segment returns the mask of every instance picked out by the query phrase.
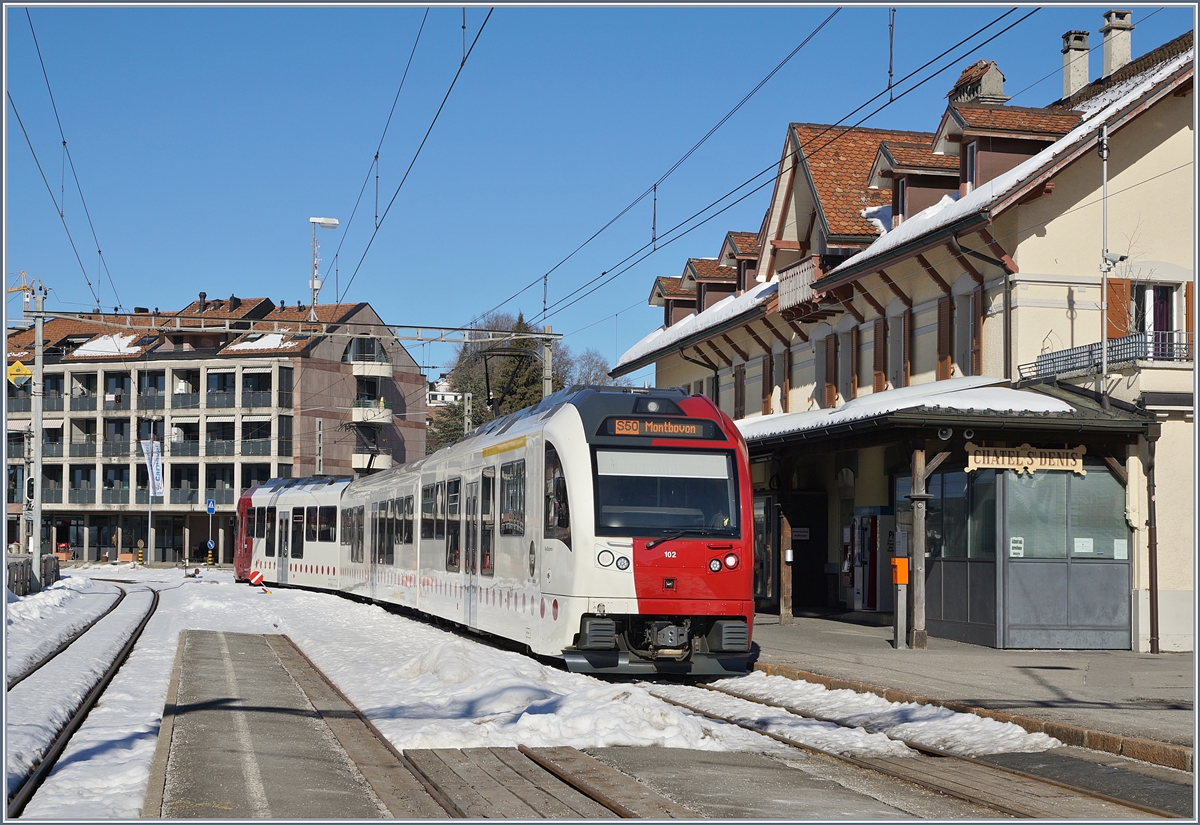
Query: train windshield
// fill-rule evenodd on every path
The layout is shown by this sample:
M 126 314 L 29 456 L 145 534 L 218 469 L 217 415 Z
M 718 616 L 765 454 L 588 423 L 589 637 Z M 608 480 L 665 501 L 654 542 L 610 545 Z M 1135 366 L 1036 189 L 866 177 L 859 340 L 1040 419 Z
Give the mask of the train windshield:
M 739 536 L 737 483 L 732 452 L 669 452 L 597 450 L 595 454 L 596 484 L 596 531 L 599 535 L 622 536 L 664 535 L 680 531 L 702 535 Z

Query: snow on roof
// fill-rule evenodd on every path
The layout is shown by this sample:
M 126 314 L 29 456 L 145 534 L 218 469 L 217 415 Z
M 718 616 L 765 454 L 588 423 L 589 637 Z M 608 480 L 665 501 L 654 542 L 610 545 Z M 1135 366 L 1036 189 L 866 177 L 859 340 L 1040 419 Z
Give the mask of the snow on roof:
M 1065 136 L 1004 174 L 979 186 L 952 205 L 938 204 L 909 219 L 827 273 L 825 278 L 829 278 L 964 218 L 985 210 L 1026 180 L 1033 177 L 1058 156 L 1072 149 L 1096 129 L 1097 125 L 1133 103 L 1171 75 L 1192 61 L 1195 48 L 1191 48 L 1146 72 L 1099 95 L 1082 106 L 1085 116 L 1081 123 Z
M 946 380 L 875 393 L 852 400 L 838 407 L 795 413 L 780 413 L 743 419 L 735 422 L 747 442 L 788 434 L 802 432 L 870 418 L 910 408 L 931 407 L 962 411 L 1038 413 L 1070 413 L 1075 409 L 1065 402 L 1031 391 L 1011 389 L 1005 379 L 982 376 Z
M 293 341 L 283 342 L 284 333 L 274 332 L 265 334 L 254 340 L 244 340 L 227 346 L 225 351 L 241 351 L 258 350 L 279 349 L 298 346 L 301 342 Z
M 92 357 L 107 357 L 117 355 L 135 355 L 140 354 L 142 348 L 130 346 L 130 342 L 141 335 L 137 334 L 120 334 L 100 335 L 82 344 L 72 353 L 73 357 L 81 358 Z
M 670 327 L 660 327 L 649 334 L 623 354 L 614 369 L 635 361 L 667 347 L 692 335 L 715 326 L 750 310 L 762 303 L 777 292 L 778 284 L 774 282 L 758 284 L 740 295 L 731 295 L 700 313 L 691 315 Z

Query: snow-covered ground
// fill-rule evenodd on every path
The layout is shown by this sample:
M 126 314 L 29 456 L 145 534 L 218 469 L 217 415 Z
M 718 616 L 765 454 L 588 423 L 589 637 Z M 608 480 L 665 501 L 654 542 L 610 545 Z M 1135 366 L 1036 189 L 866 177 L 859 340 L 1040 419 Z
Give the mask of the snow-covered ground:
M 88 577 L 134 579 L 161 591 L 160 608 L 134 651 L 23 815 L 32 818 L 138 818 L 180 632 L 186 629 L 287 634 L 397 748 L 567 745 L 584 748 L 624 745 L 787 753 L 786 746 L 761 735 L 707 720 L 658 700 L 651 691 L 683 701 L 731 702 L 710 692 L 684 686 L 644 686 L 569 673 L 382 610 L 329 595 L 290 590 L 263 590 L 233 583 L 231 571 L 202 571 L 198 578 L 185 578 L 182 570 L 143 569 L 132 565 L 98 565 L 67 569 L 64 579 L 40 594 L 9 602 L 6 641 L 10 651 L 38 648 L 30 634 L 44 639 L 75 623 L 91 606 L 83 596 L 109 586 Z M 726 687 L 861 724 L 865 729 L 841 729 L 826 723 L 799 722 L 760 706 L 755 716 L 765 728 L 826 749 L 865 755 L 894 755 L 906 749 L 881 734 L 903 735 L 966 753 L 1043 750 L 1058 744 L 1054 739 L 1012 726 L 938 709 L 899 705 L 880 699 L 760 674 L 725 681 Z M 36 712 L 9 699 L 6 718 Z M 59 657 L 89 655 L 73 649 Z

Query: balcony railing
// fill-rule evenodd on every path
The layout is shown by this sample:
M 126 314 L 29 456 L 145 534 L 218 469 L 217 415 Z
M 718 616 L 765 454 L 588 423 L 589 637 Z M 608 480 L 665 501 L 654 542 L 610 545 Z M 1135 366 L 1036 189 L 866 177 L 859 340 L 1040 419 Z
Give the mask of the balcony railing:
M 149 489 L 142 487 L 144 488 L 138 488 L 135 492 L 135 504 L 149 504 Z M 163 503 L 163 496 L 155 496 L 153 503 L 158 504 Z
M 8 408 L 9 412 L 30 412 L 32 397 L 27 395 L 22 395 L 18 396 L 10 396 L 8 399 Z
M 109 393 L 105 395 L 103 409 L 106 410 L 129 410 L 131 406 L 131 400 L 128 393 Z
M 7 458 L 20 458 L 24 457 L 24 442 L 14 442 L 10 441 L 7 445 Z
M 169 491 L 171 504 L 195 504 L 199 502 L 199 489 L 173 488 Z
M 242 456 L 269 456 L 271 453 L 271 438 L 242 438 Z
M 101 498 L 101 503 L 110 504 L 125 504 L 129 503 L 129 488 L 103 488 Z
M 61 504 L 63 500 L 63 491 L 61 487 L 52 488 L 43 486 L 42 493 L 42 499 L 43 503 L 57 504 Z
M 233 488 L 222 488 L 220 489 L 206 489 L 204 495 L 206 500 L 211 499 L 216 505 L 229 504 L 233 504 L 235 497 L 235 492 Z
M 219 391 L 217 392 L 208 392 L 206 398 L 206 406 L 209 408 L 232 408 L 236 407 L 236 393 L 231 391 Z
M 174 393 L 172 400 L 172 409 L 178 410 L 181 409 L 199 409 L 200 405 L 200 397 L 199 393 Z
M 131 442 L 127 439 L 107 439 L 103 442 L 102 453 L 105 456 L 127 456 L 130 454 Z
M 199 456 L 199 440 L 185 440 L 179 441 L 173 441 L 169 442 L 169 454 L 173 457 L 194 457 Z
M 137 400 L 137 405 L 139 410 L 162 409 L 165 407 L 165 395 L 158 393 L 151 393 L 149 394 L 139 394 Z
M 48 412 L 55 411 L 63 411 L 64 407 L 64 396 L 60 393 L 58 394 L 48 394 L 43 397 L 43 410 Z
M 43 441 L 42 448 L 43 457 L 63 457 L 63 441 Z
M 231 456 L 235 454 L 235 443 L 233 440 L 219 439 L 210 439 L 206 441 L 205 451 L 207 456 Z
M 268 390 L 266 391 L 243 391 L 242 396 L 242 401 L 243 407 L 252 408 L 270 407 L 272 403 L 272 392 Z
M 819 267 L 820 259 L 818 255 L 811 255 L 794 264 L 779 271 L 779 310 L 788 310 L 812 300 L 813 296 L 811 285 L 822 274 Z
M 1137 361 L 1168 362 L 1190 362 L 1194 361 L 1193 337 L 1191 333 L 1176 331 L 1161 332 L 1145 332 L 1108 340 L 1108 365 L 1110 369 L 1126 366 Z M 1097 373 L 1102 367 L 1102 352 L 1100 342 L 1038 355 L 1033 363 L 1018 366 L 1020 376 L 1022 380 L 1065 375 L 1069 373 Z
M 72 457 L 91 457 L 96 455 L 96 446 L 94 437 L 89 437 L 80 438 L 72 438 L 69 449 L 69 455 Z
M 93 395 L 71 395 L 70 409 L 73 411 L 92 411 L 96 410 L 96 397 Z
M 74 504 L 95 504 L 95 488 L 88 487 L 76 488 L 69 488 L 68 502 Z

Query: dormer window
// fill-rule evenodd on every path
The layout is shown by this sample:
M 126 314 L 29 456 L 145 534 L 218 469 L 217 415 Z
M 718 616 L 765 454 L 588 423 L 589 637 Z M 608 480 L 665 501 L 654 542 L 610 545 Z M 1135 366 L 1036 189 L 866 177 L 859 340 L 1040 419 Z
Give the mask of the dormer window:
M 977 142 L 970 142 L 965 148 L 965 158 L 964 187 L 963 194 L 968 194 L 975 188 L 977 176 Z

